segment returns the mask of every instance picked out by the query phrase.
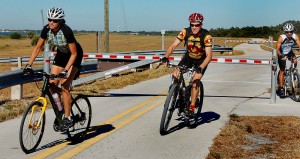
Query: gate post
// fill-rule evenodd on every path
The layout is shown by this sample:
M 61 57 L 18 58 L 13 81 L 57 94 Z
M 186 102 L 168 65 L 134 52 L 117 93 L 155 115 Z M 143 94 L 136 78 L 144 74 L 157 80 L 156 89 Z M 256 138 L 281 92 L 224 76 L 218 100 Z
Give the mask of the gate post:
M 50 45 L 49 44 L 45 44 L 44 49 L 44 69 L 43 67 L 44 71 L 44 72 L 49 73 L 50 73 Z
M 11 100 L 18 100 L 22 99 L 23 88 L 23 84 L 19 84 L 19 85 L 12 86 L 11 89 Z M 12 72 L 14 70 L 20 70 L 22 66 L 22 59 L 21 57 L 17 57 L 17 60 L 18 66 L 16 69 L 15 67 L 11 68 Z
M 272 56 L 271 71 L 271 89 L 270 102 L 271 104 L 275 104 L 276 102 L 276 93 L 277 79 L 277 75 L 276 77 L 277 71 L 277 51 L 278 50 L 274 49 L 272 51 Z

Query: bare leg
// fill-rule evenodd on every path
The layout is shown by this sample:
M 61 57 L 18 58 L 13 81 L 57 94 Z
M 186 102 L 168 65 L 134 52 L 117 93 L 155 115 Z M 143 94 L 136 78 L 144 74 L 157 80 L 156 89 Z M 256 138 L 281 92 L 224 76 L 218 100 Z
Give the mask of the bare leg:
M 193 83 L 191 95 L 191 105 L 195 106 L 197 97 L 199 94 L 199 82 L 201 79 L 203 75 L 198 73 L 195 73 L 193 81 Z
M 66 79 L 62 79 L 62 97 L 64 105 L 65 115 L 67 117 L 71 116 L 70 115 L 71 107 L 71 104 L 72 100 L 71 102 L 72 97 L 71 99 L 70 87 L 73 80 L 78 70 L 79 69 L 75 67 L 71 67 L 71 71 L 68 72 L 68 78 Z

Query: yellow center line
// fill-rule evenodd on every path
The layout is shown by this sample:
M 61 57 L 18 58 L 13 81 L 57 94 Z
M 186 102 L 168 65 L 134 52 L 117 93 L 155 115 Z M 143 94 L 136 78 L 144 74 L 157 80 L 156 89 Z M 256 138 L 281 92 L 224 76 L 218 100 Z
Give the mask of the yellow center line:
M 116 131 L 127 125 L 143 115 L 149 111 L 160 105 L 164 102 L 165 99 L 163 98 L 151 105 L 146 107 L 146 108 L 139 112 L 123 120 L 115 125 L 114 124 L 115 129 L 111 131 L 101 134 L 91 139 L 85 141 L 79 145 L 57 157 L 56 159 L 65 159 L 70 158 L 90 147 L 101 140 L 110 135 Z
M 101 123 L 95 126 L 105 125 L 106 124 L 110 124 L 122 118 L 131 113 L 153 101 L 161 97 L 159 96 L 154 96 L 132 107 L 131 107 L 124 111 Z M 56 145 L 30 158 L 33 159 L 39 159 L 48 157 L 53 154 L 61 150 L 71 143 L 70 141 L 65 140 L 63 143 Z M 167 92 L 168 91 L 164 91 L 160 94 L 166 94 Z M 93 132 L 90 132 L 87 134 L 91 133 Z

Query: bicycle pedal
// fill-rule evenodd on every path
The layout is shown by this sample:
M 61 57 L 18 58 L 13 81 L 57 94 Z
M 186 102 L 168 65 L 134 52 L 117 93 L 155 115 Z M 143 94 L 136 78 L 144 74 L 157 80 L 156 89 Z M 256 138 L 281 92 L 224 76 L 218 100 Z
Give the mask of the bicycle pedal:
M 188 121 L 190 125 L 194 125 L 196 123 L 195 118 L 190 118 Z

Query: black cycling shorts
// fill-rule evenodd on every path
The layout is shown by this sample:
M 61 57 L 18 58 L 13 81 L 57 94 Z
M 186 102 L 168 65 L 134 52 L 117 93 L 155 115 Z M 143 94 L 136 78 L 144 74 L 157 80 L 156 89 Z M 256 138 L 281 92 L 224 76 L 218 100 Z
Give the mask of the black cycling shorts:
M 280 68 L 285 68 L 286 66 L 286 60 L 281 60 L 281 59 L 278 55 L 278 63 Z M 285 56 L 290 57 L 295 57 L 295 54 L 292 52 L 289 53 Z
M 180 66 L 184 65 L 188 67 L 189 68 L 191 68 L 193 66 L 200 66 L 203 62 L 205 60 L 205 56 L 204 58 L 196 59 L 194 59 L 185 54 L 182 60 L 179 62 L 178 66 Z M 203 76 L 205 72 L 207 68 L 207 67 L 201 69 L 203 69 Z
M 54 65 L 65 68 L 65 67 L 67 64 L 70 58 L 71 54 L 72 53 L 64 53 L 60 51 L 57 48 L 57 53 L 54 59 L 53 64 Z M 83 52 L 82 48 L 79 43 L 76 43 L 77 55 L 76 59 L 73 65 L 74 66 L 78 68 L 79 69 L 81 68 L 81 64 L 83 56 Z

